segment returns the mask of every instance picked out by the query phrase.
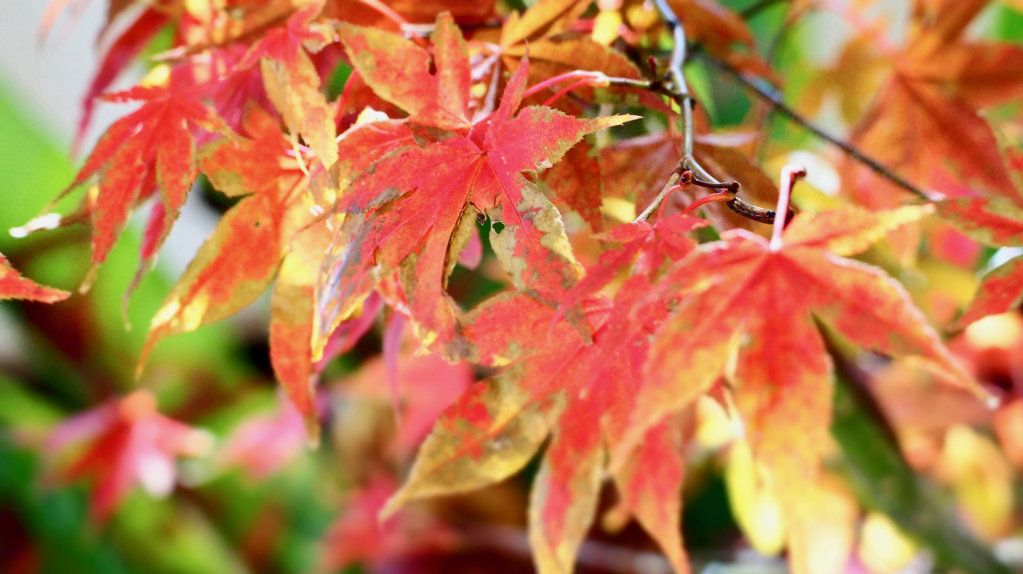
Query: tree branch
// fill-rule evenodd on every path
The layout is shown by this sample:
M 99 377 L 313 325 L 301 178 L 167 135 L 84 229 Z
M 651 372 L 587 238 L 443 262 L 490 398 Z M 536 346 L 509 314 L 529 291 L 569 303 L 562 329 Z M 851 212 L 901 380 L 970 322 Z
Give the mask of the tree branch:
M 931 194 L 909 182 L 875 159 L 867 155 L 855 146 L 825 131 L 787 105 L 775 93 L 749 78 L 727 63 L 703 51 L 699 51 L 695 54 L 704 61 L 728 75 L 755 95 L 766 102 L 776 111 L 815 136 L 837 147 L 853 159 L 865 166 L 878 175 L 899 187 L 925 200 L 934 201 L 935 199 Z
M 644 221 L 652 215 L 671 192 L 676 189 L 683 172 L 690 171 L 700 180 L 718 188 L 725 189 L 722 193 L 730 193 L 732 197 L 726 204 L 734 212 L 744 217 L 764 223 L 773 223 L 776 214 L 773 210 L 762 208 L 748 203 L 738 197 L 739 186 L 737 182 L 723 183 L 707 171 L 696 159 L 694 153 L 694 143 L 693 100 L 685 78 L 683 68 L 687 55 L 687 41 L 683 25 L 666 0 L 655 0 L 655 6 L 668 26 L 672 34 L 674 43 L 669 61 L 668 74 L 670 86 L 656 79 L 651 82 L 651 88 L 671 97 L 680 107 L 682 116 L 683 148 L 680 160 L 668 181 L 659 193 L 634 221 Z

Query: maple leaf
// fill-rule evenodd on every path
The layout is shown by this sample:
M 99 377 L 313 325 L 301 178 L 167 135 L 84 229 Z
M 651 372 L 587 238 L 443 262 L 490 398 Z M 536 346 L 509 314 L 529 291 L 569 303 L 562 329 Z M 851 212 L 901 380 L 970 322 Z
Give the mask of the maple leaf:
M 640 73 L 625 55 L 593 40 L 589 36 L 570 33 L 570 27 L 590 6 L 591 2 L 576 0 L 540 0 L 522 14 L 515 12 L 502 25 L 499 43 L 505 66 L 514 70 L 524 56 L 528 55 L 531 63 L 530 79 L 531 83 L 567 72 L 578 70 L 597 71 L 613 77 L 640 78 Z
M 1002 198 L 960 198 L 943 201 L 937 204 L 938 214 L 950 221 L 968 236 L 984 244 L 1005 247 L 1023 247 L 1023 210 L 1018 203 Z M 1023 300 L 1023 256 L 1015 256 L 984 276 L 971 304 L 957 321 L 957 325 L 964 326 L 990 315 L 1006 312 L 1018 307 Z
M 252 195 L 244 198 L 224 215 L 211 237 L 204 243 L 151 322 L 150 331 L 139 360 L 139 372 L 157 342 L 168 335 L 195 330 L 199 326 L 222 319 L 233 314 L 256 299 L 266 289 L 279 265 L 281 257 L 282 214 L 279 206 L 272 197 L 265 195 Z
M 249 137 L 222 138 L 203 149 L 201 162 L 204 171 L 218 190 L 231 197 L 252 195 L 227 213 L 209 241 L 202 248 L 152 323 L 147 350 L 166 334 L 193 330 L 202 324 L 230 315 L 260 295 L 283 259 L 271 302 L 270 339 L 271 363 L 284 391 L 306 422 L 312 441 L 317 437 L 318 419 L 313 386 L 315 371 L 308 345 L 311 336 L 312 286 L 318 264 L 317 255 L 328 246 L 332 234 L 322 225 L 305 225 L 306 216 L 289 217 L 300 221 L 285 223 L 287 206 L 302 199 L 296 191 L 304 189 L 306 178 L 295 162 L 285 162 L 291 149 L 276 120 L 258 107 L 249 107 L 243 126 Z M 236 258 L 232 251 L 241 247 L 251 250 L 252 259 Z
M 217 129 L 217 119 L 192 93 L 181 93 L 152 88 L 135 88 L 129 91 L 107 96 L 113 101 L 143 101 L 142 107 L 114 123 L 99 140 L 77 175 L 63 195 L 95 178 L 98 184 L 88 190 L 86 204 L 92 220 L 92 269 L 83 287 L 88 287 L 99 265 L 104 261 L 124 227 L 134 206 L 160 188 L 164 214 L 155 244 L 161 244 L 178 214 L 197 175 L 193 133 L 198 128 Z
M 471 79 L 466 46 L 459 29 L 449 13 L 442 13 L 437 19 L 433 38 L 434 50 L 432 55 L 423 48 L 404 37 L 378 29 L 342 24 L 339 28 L 342 41 L 350 57 L 354 68 L 378 96 L 408 112 L 413 122 L 447 130 L 468 130 L 471 126 L 469 113 Z
M 105 97 L 113 101 L 143 101 L 143 107 L 112 125 L 98 143 L 65 193 L 95 178 L 99 185 L 88 192 L 86 202 L 93 224 L 93 267 L 83 286 L 87 288 L 126 223 L 133 207 L 150 196 L 157 187 L 162 191 L 162 205 L 153 205 L 146 228 L 140 267 L 134 283 L 151 264 L 171 228 L 198 173 L 194 138 L 199 128 L 214 132 L 225 132 L 224 122 L 203 100 L 210 97 L 216 109 L 233 106 L 244 110 L 267 97 L 279 110 L 292 135 L 305 137 L 321 163 L 328 167 L 337 161 L 333 109 L 319 90 L 320 77 L 304 46 L 318 47 L 328 40 L 310 24 L 319 11 L 312 5 L 293 13 L 285 25 L 268 31 L 243 57 L 237 58 L 231 50 L 219 51 L 211 57 L 219 64 L 231 63 L 230 73 L 224 74 L 215 65 L 208 68 L 190 60 L 170 75 L 169 88 L 138 88 Z M 96 80 L 96 91 L 108 84 L 122 59 L 130 58 L 138 35 L 151 34 L 164 16 L 143 16 L 132 36 L 124 38 L 125 46 L 113 45 L 110 57 L 118 60 L 105 65 Z M 254 93 L 248 79 L 257 68 L 262 70 L 265 93 Z M 276 147 L 270 147 L 262 154 L 273 153 Z
M 642 274 L 653 280 L 665 261 L 681 259 L 698 245 L 689 232 L 706 225 L 705 221 L 686 214 L 675 214 L 660 217 L 653 223 L 644 220 L 618 226 L 605 235 L 606 239 L 617 246 L 606 249 L 601 255 L 596 265 L 588 269 L 585 277 L 561 298 L 555 320 L 559 320 L 570 310 L 587 298 L 593 296 L 610 283 L 624 269 L 639 256 L 633 273 Z
M 669 417 L 649 429 L 637 448 L 632 451 L 628 460 L 612 474 L 618 491 L 621 495 L 623 507 L 639 521 L 642 526 L 656 541 L 678 574 L 684 574 L 690 571 L 681 534 L 680 517 L 682 513 L 682 502 L 679 489 L 685 478 L 684 446 L 687 440 L 687 427 L 691 421 L 690 413 L 685 412 L 676 417 Z
M 724 375 L 732 379 L 734 399 L 755 455 L 769 473 L 769 484 L 784 511 L 794 573 L 808 573 L 808 552 L 813 540 L 805 497 L 827 440 L 830 419 L 832 366 L 813 317 L 820 318 L 848 338 L 864 347 L 892 355 L 919 355 L 930 361 L 955 383 L 985 395 L 953 357 L 899 284 L 880 270 L 843 257 L 860 252 L 898 226 L 917 220 L 930 211 L 926 208 L 908 207 L 889 212 L 873 213 L 845 207 L 808 217 L 798 214 L 777 242 L 740 230 L 726 231 L 720 241 L 704 244 L 662 277 L 653 297 L 681 301 L 654 336 L 645 370 L 646 383 L 640 388 L 630 430 L 615 458 L 623 461 L 630 445 L 637 445 L 646 430 L 669 414 L 687 407 Z M 734 371 L 726 366 L 734 360 Z
M 298 229 L 286 241 L 286 248 L 271 296 L 270 349 L 273 368 L 286 393 L 305 418 L 312 440 L 318 435 L 318 419 L 313 386 L 325 362 L 334 356 L 349 349 L 371 326 L 379 306 L 379 301 L 368 300 L 363 302 L 358 317 L 332 325 L 330 330 L 321 330 L 319 326 L 332 307 L 323 305 L 317 296 L 325 254 L 332 254 L 339 246 L 335 244 L 336 234 L 327 223 L 305 215 L 315 213 L 296 197 L 301 215 L 291 227 Z M 344 134 L 338 147 L 339 160 L 332 169 L 331 182 L 343 190 L 352 174 L 364 169 L 378 157 L 411 141 L 411 132 L 404 125 L 391 122 L 376 122 L 356 126 Z M 331 204 L 336 200 L 332 195 L 317 204 Z
M 271 303 L 270 340 L 272 366 L 285 392 L 304 418 L 313 443 L 318 437 L 318 410 L 315 403 L 315 382 L 321 367 L 317 362 L 323 353 L 313 354 L 312 342 L 318 306 L 315 294 L 323 254 L 329 251 L 335 234 L 311 204 L 313 191 L 330 196 L 334 185 L 349 178 L 351 170 L 364 169 L 380 153 L 411 140 L 406 126 L 385 122 L 360 126 L 334 145 L 339 160 L 329 173 L 321 169 L 307 176 L 276 119 L 257 106 L 249 106 L 242 125 L 245 135 L 231 135 L 206 145 L 200 153 L 200 164 L 214 186 L 228 196 L 243 198 L 227 212 L 154 317 L 138 366 L 141 370 L 154 346 L 165 336 L 189 331 L 231 315 L 258 298 L 276 276 Z M 369 324 L 352 332 L 360 337 Z M 324 339 L 323 346 L 335 332 L 333 328 Z
M 955 196 L 963 193 L 952 184 L 956 179 L 977 189 L 1003 196 L 1014 194 L 1014 185 L 1004 164 L 995 136 L 986 120 L 977 113 L 978 108 L 1012 100 L 1023 77 L 1023 47 L 1004 44 L 962 41 L 963 29 L 988 2 L 981 0 L 958 1 L 932 0 L 917 5 L 908 42 L 900 51 L 889 54 L 896 71 L 883 87 L 870 110 L 853 132 L 852 143 L 911 181 Z M 855 197 L 867 207 L 887 208 L 897 205 L 905 194 L 903 190 L 880 178 L 861 165 L 852 162 L 847 164 Z
M 52 430 L 46 445 L 48 452 L 57 454 L 77 443 L 83 445 L 84 450 L 58 468 L 58 477 L 65 480 L 75 480 L 91 476 L 93 481 L 91 514 L 95 521 L 104 522 L 134 484 L 139 484 L 152 496 L 165 496 L 173 489 L 176 477 L 175 459 L 184 456 L 200 456 L 211 450 L 211 439 L 207 434 L 162 415 L 157 411 L 155 397 L 147 391 L 137 391 L 122 398 L 114 400 L 65 421 Z
M 529 65 L 525 60 L 507 84 L 499 108 L 483 122 L 423 147 L 411 146 L 379 161 L 362 177 L 355 180 L 340 201 L 339 208 L 349 214 L 345 221 L 345 252 L 328 266 L 319 299 L 336 301 L 337 310 L 321 325 L 321 334 L 329 329 L 374 286 L 374 276 L 385 276 L 399 269 L 416 324 L 444 340 L 452 335 L 455 318 L 454 305 L 443 289 L 474 224 L 471 211 L 485 212 L 505 225 L 501 232 L 492 231 L 491 242 L 502 265 L 511 273 L 514 285 L 544 296 L 563 290 L 574 282 L 580 270 L 572 254 L 559 213 L 536 185 L 522 176 L 522 172 L 538 172 L 556 162 L 586 134 L 634 119 L 631 115 L 581 120 L 538 105 L 519 110 Z M 438 77 L 468 77 L 468 60 L 463 53 L 438 62 Z M 359 70 L 371 86 L 386 100 L 394 82 L 408 82 L 408 77 L 376 77 L 369 71 Z M 448 37 L 443 30 L 435 41 L 451 44 L 441 52 L 459 52 L 452 47 L 462 45 L 457 28 Z M 433 118 L 432 112 L 409 110 L 419 117 Z M 387 39 L 387 45 L 409 41 L 395 37 Z M 450 101 L 463 102 L 456 94 Z M 432 83 L 423 90 L 436 90 Z M 444 30 L 443 16 L 438 27 Z M 424 72 L 420 79 L 432 78 Z
M 530 496 L 529 537 L 539 572 L 570 572 L 580 545 L 593 519 L 605 467 L 605 453 L 624 434 L 640 379 L 648 338 L 658 317 L 636 311 L 635 306 L 650 286 L 641 274 L 621 286 L 613 302 L 591 298 L 583 305 L 593 343 L 582 338 L 570 323 L 555 320 L 555 310 L 526 295 L 512 292 L 492 298 L 470 313 L 461 329 L 468 358 L 483 365 L 505 367 L 494 380 L 472 385 L 454 405 L 443 413 L 421 449 L 406 483 L 383 510 L 385 516 L 412 499 L 462 492 L 502 480 L 519 470 L 537 452 L 548 435 L 552 436 Z M 665 549 L 679 572 L 687 571 L 679 534 L 678 515 L 657 514 L 680 505 L 680 478 L 679 454 L 660 461 L 646 452 L 634 458 L 632 467 L 618 474 L 628 505 L 659 542 L 678 546 Z M 668 457 L 673 429 L 659 429 L 651 440 L 651 448 Z M 654 509 L 650 501 L 659 500 L 664 506 Z
M 318 49 L 330 42 L 330 38 L 311 24 L 320 11 L 321 3 L 315 2 L 289 16 L 285 25 L 270 30 L 254 45 L 238 65 L 243 69 L 259 63 L 267 95 L 281 115 L 291 134 L 296 137 L 301 136 L 308 144 L 324 167 L 331 167 L 339 159 L 336 143 L 335 112 L 322 90 L 320 73 L 305 49 Z
M 12 266 L 4 255 L 0 253 L 0 300 L 12 299 L 53 303 L 63 300 L 70 296 L 68 292 L 58 289 L 42 286 L 24 277 Z

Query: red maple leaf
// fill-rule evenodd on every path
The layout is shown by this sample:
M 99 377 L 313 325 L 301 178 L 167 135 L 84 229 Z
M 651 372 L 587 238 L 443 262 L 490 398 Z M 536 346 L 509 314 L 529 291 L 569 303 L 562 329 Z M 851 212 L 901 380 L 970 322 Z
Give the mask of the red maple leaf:
M 354 68 L 378 96 L 408 112 L 412 121 L 441 129 L 456 130 L 468 130 L 472 125 L 469 114 L 470 96 L 470 72 L 466 47 L 461 32 L 449 13 L 438 15 L 433 39 L 434 49 L 432 54 L 417 44 L 401 36 L 378 29 L 344 24 L 340 26 L 341 39 L 350 57 Z
M 14 299 L 54 303 L 65 299 L 71 295 L 65 291 L 40 285 L 24 277 L 14 268 L 10 264 L 6 257 L 0 254 L 0 300 Z
M 76 130 L 74 149 L 78 148 L 91 122 L 97 98 L 109 88 L 117 78 L 147 46 L 152 38 L 168 23 L 167 15 L 160 11 L 150 8 L 143 11 L 132 24 L 123 30 L 107 49 L 82 101 L 82 113 Z
M 255 479 L 263 479 L 285 467 L 305 450 L 308 443 L 308 436 L 304 417 L 294 405 L 289 402 L 281 402 L 276 411 L 270 414 L 250 417 L 236 429 L 226 441 L 220 453 L 220 461 L 227 467 L 240 467 Z
M 329 570 L 334 571 L 358 564 L 371 569 L 368 571 L 406 572 L 403 566 L 408 568 L 407 572 L 416 572 L 414 556 L 432 551 L 448 551 L 459 542 L 457 533 L 432 515 L 415 509 L 410 509 L 383 523 L 377 519 L 380 510 L 396 489 L 393 478 L 378 475 L 368 480 L 366 485 L 350 493 L 341 513 L 330 527 L 324 539 L 324 566 Z
M 606 239 L 616 245 L 602 253 L 597 264 L 587 270 L 586 276 L 559 300 L 559 313 L 554 317 L 559 320 L 566 312 L 586 298 L 592 296 L 607 285 L 639 256 L 633 272 L 653 279 L 665 261 L 681 259 L 698 244 L 688 233 L 706 225 L 705 221 L 687 214 L 676 214 L 659 218 L 653 223 L 643 220 L 617 226 L 605 235 Z
M 250 106 L 242 125 L 244 135 L 233 134 L 210 143 L 200 151 L 200 164 L 215 188 L 229 196 L 243 198 L 223 216 L 213 234 L 204 244 L 151 322 L 150 333 L 140 359 L 140 368 L 156 344 L 165 336 L 189 331 L 231 315 L 258 298 L 276 277 L 271 304 L 270 339 L 272 365 L 284 390 L 306 421 L 314 441 L 318 422 L 314 386 L 319 370 L 312 346 L 317 307 L 314 290 L 320 274 L 320 262 L 335 236 L 324 217 L 310 210 L 311 196 L 317 193 L 330 195 L 334 180 L 350 178 L 349 170 L 365 169 L 379 154 L 407 143 L 412 137 L 406 126 L 392 122 L 378 122 L 354 127 L 334 148 L 341 159 L 329 174 L 321 168 L 309 173 L 303 170 L 303 159 L 292 148 L 277 119 L 257 106 Z
M 237 66 L 239 70 L 254 69 L 258 62 L 266 94 L 276 107 L 293 137 L 302 137 L 324 167 L 331 167 L 338 159 L 333 106 L 327 102 L 321 87 L 321 76 L 306 49 L 316 50 L 330 42 L 329 37 L 312 23 L 322 8 L 322 3 L 313 3 L 291 15 L 283 26 L 276 27 L 267 32 L 253 46 Z
M 439 414 L 453 403 L 474 380 L 471 366 L 466 363 L 450 363 L 435 355 L 414 356 L 410 353 L 394 358 L 398 364 L 391 366 L 382 358 L 369 361 L 356 373 L 344 381 L 343 392 L 347 395 L 371 397 L 381 401 L 396 401 L 397 429 L 394 445 L 395 453 L 402 457 L 413 453 L 435 422 Z M 393 375 L 396 395 L 391 397 L 392 391 L 386 381 Z
M 995 135 L 985 119 L 976 112 L 979 108 L 1014 100 L 1023 74 L 1023 48 L 1011 44 L 967 41 L 963 37 L 964 30 L 988 2 L 984 0 L 938 0 L 918 3 L 914 11 L 907 43 L 896 51 L 879 42 L 893 66 L 894 73 L 879 91 L 871 108 L 854 131 L 852 143 L 918 185 L 933 186 L 943 193 L 962 194 L 949 182 L 962 182 L 976 189 L 1004 196 L 1013 194 L 1014 185 L 1004 163 Z M 871 208 L 891 208 L 905 197 L 904 191 L 856 162 L 846 162 L 853 193 L 860 202 Z
M 636 308 L 650 287 L 644 275 L 636 275 L 620 288 L 613 302 L 593 297 L 582 304 L 593 342 L 586 341 L 569 322 L 555 321 L 555 310 L 527 295 L 513 292 L 495 297 L 470 313 L 462 330 L 471 360 L 488 366 L 507 366 L 494 380 L 475 384 L 450 408 L 443 413 L 422 447 L 407 482 L 384 509 L 385 515 L 411 499 L 465 491 L 500 481 L 523 467 L 551 434 L 538 477 L 533 485 L 529 517 L 529 536 L 538 568 L 542 572 L 568 572 L 593 519 L 605 468 L 606 453 L 625 432 L 638 388 L 649 337 L 662 312 L 652 308 L 649 314 Z M 680 506 L 681 444 L 672 437 L 678 429 L 666 426 L 652 433 L 650 447 L 660 454 L 643 453 L 634 458 L 630 467 L 617 475 L 629 508 L 661 543 L 672 546 L 665 549 L 679 572 L 686 571 L 677 514 L 669 511 Z
M 328 270 L 320 300 L 335 300 L 339 308 L 321 326 L 327 330 L 374 286 L 374 277 L 400 270 L 413 318 L 421 327 L 445 340 L 452 336 L 455 320 L 455 308 L 443 288 L 474 223 L 474 212 L 483 212 L 502 222 L 504 230 L 492 233 L 491 243 L 516 286 L 546 297 L 572 286 L 579 273 L 558 212 L 538 187 L 521 172 L 537 172 L 555 163 L 584 135 L 632 119 L 624 115 L 583 121 L 544 107 L 528 107 L 518 112 L 529 64 L 525 62 L 509 81 L 497 112 L 471 127 L 467 119 L 468 94 L 445 93 L 443 108 L 413 106 L 406 101 L 404 93 L 434 93 L 441 88 L 439 82 L 451 89 L 468 90 L 468 62 L 458 29 L 448 31 L 442 16 L 435 39 L 436 74 L 430 75 L 423 50 L 394 35 L 382 35 L 387 46 L 402 44 L 411 55 L 413 67 L 403 74 L 379 72 L 354 60 L 354 65 L 378 94 L 411 112 L 410 120 L 459 130 L 423 147 L 409 147 L 381 161 L 354 183 L 341 200 L 340 209 L 350 214 L 345 222 L 346 250 Z M 361 30 L 353 28 L 347 35 L 363 39 Z
M 198 173 L 195 156 L 194 135 L 199 128 L 210 130 L 220 129 L 218 119 L 199 99 L 199 94 L 193 91 L 177 92 L 152 88 L 135 88 L 129 91 L 106 96 L 111 101 L 141 101 L 143 107 L 112 124 L 98 142 L 65 193 L 95 179 L 97 185 L 86 194 L 86 206 L 92 221 L 92 269 L 85 283 L 87 287 L 122 231 L 134 207 L 160 189 L 163 207 L 149 227 L 154 228 L 152 254 L 157 251 L 177 216 Z
M 57 454 L 75 444 L 83 445 L 73 459 L 58 467 L 57 477 L 69 481 L 91 476 L 92 482 L 92 518 L 103 522 L 136 483 L 153 496 L 165 496 L 173 489 L 176 479 L 175 463 L 178 457 L 203 455 L 212 445 L 207 434 L 162 415 L 157 411 L 155 397 L 147 391 L 137 391 L 122 398 L 114 400 L 65 421 L 53 430 L 46 445 L 49 453 Z

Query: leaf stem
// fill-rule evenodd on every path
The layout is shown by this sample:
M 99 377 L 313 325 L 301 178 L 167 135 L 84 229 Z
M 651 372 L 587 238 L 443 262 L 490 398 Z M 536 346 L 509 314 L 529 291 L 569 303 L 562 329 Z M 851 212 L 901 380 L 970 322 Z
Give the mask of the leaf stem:
M 583 78 L 564 87 L 557 91 L 541 104 L 543 106 L 550 106 L 557 101 L 572 91 L 579 88 L 594 84 L 594 80 L 589 78 Z
M 528 88 L 523 94 L 523 99 L 528 98 L 544 90 L 559 84 L 567 80 L 578 79 L 570 87 L 562 89 L 553 100 L 557 99 L 573 89 L 587 85 L 604 87 L 615 85 L 647 89 L 651 89 L 651 82 L 629 78 L 608 76 L 599 71 L 573 70 L 546 79 Z
M 780 181 L 778 202 L 774 217 L 772 235 L 769 246 L 772 253 L 780 250 L 782 246 L 782 234 L 788 218 L 789 206 L 791 195 L 795 183 L 798 179 L 806 176 L 806 168 L 798 164 L 788 164 L 783 167 Z
M 693 101 L 684 74 L 683 68 L 687 55 L 687 41 L 684 28 L 677 16 L 666 0 L 655 0 L 656 7 L 668 26 L 672 34 L 674 42 L 669 63 L 668 74 L 672 83 L 674 98 L 681 108 L 683 129 L 683 158 L 689 158 L 693 156 L 694 142 L 693 109 Z
M 567 80 L 587 78 L 592 78 L 599 73 L 583 70 L 574 70 L 553 76 L 542 81 L 530 87 L 523 92 L 522 98 L 525 99 L 544 90 Z
M 731 201 L 734 197 L 727 191 L 721 191 L 719 192 L 711 193 L 695 201 L 684 209 L 683 214 L 690 214 L 700 207 L 708 203 L 727 202 Z

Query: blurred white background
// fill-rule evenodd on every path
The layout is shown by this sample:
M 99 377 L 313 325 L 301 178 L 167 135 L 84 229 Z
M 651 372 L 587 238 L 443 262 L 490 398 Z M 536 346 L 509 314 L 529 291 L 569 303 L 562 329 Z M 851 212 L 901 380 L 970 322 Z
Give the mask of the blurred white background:
M 78 1 L 84 9 L 75 13 L 72 9 L 63 15 L 44 43 L 40 43 L 40 25 L 49 0 L 3 0 L 0 18 L 0 80 L 9 94 L 19 100 L 24 111 L 41 124 L 45 132 L 69 149 L 81 109 L 81 97 L 89 83 L 98 63 L 99 52 L 96 37 L 105 16 L 106 0 Z M 91 143 L 102 129 L 119 115 L 113 107 L 100 105 L 87 143 Z

